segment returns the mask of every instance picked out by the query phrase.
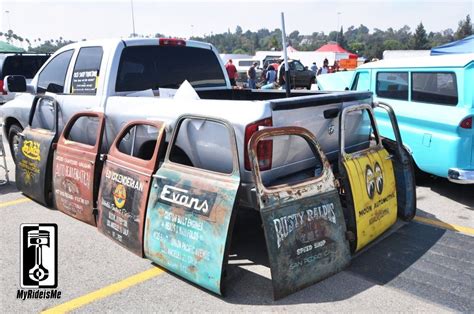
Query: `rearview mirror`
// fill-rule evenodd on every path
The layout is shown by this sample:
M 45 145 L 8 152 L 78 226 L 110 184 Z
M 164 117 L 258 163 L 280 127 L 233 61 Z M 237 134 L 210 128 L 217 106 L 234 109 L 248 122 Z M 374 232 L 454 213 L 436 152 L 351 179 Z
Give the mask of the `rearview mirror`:
M 6 88 L 4 89 L 8 92 L 26 92 L 27 90 L 26 78 L 24 76 L 18 75 L 9 75 L 5 77 L 4 87 L 5 86 Z

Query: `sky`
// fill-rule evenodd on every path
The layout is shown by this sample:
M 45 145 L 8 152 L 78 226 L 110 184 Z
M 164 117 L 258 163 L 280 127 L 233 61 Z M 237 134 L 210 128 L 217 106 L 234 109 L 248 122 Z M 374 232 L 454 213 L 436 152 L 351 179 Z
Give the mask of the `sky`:
M 372 31 L 375 27 L 384 30 L 390 27 L 397 29 L 407 24 L 413 31 L 421 21 L 427 31 L 439 31 L 449 28 L 456 30 L 459 20 L 464 19 L 468 13 L 474 18 L 474 0 L 430 0 L 383 0 L 335 1 L 303 0 L 283 1 L 279 0 L 229 1 L 176 1 L 114 0 L 76 1 L 0 0 L 0 22 L 1 32 L 11 28 L 16 34 L 27 38 L 56 39 L 60 37 L 71 40 L 94 39 L 112 37 L 128 37 L 133 31 L 131 8 L 133 3 L 136 34 L 153 35 L 157 33 L 185 38 L 225 32 L 229 30 L 233 32 L 239 24 L 244 31 L 265 28 L 272 30 L 281 27 L 281 12 L 285 13 L 286 34 L 298 29 L 301 34 L 309 34 L 322 31 L 328 33 L 342 26 L 345 30 L 348 26 L 364 24 Z

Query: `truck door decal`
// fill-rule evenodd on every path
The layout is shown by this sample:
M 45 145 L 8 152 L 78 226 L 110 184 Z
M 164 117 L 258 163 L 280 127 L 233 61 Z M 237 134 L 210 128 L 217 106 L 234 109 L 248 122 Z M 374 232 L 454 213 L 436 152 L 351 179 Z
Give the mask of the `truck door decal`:
M 55 207 L 62 212 L 73 217 L 92 225 L 96 226 L 96 217 L 94 211 L 96 207 L 97 194 L 101 167 L 100 168 L 99 152 L 102 142 L 102 138 L 104 126 L 104 117 L 103 113 L 97 112 L 82 112 L 73 116 L 68 122 L 59 138 L 53 161 L 53 187 Z M 78 124 L 73 132 L 81 131 L 81 134 L 73 134 L 77 138 L 82 140 L 77 142 L 71 133 L 76 123 Z M 89 136 L 94 138 L 96 142 L 86 144 Z M 88 134 L 87 130 L 96 131 L 94 134 Z
M 349 244 L 346 238 L 346 228 L 342 209 L 334 177 L 329 163 L 312 133 L 302 127 L 280 127 L 257 131 L 252 137 L 249 143 L 249 151 L 252 169 L 264 230 L 271 270 L 274 298 L 279 299 L 328 277 L 340 271 L 349 264 L 350 258 Z M 303 138 L 309 146 L 315 157 L 317 164 L 309 179 L 293 184 L 283 184 L 271 187 L 264 186 L 260 172 L 257 151 L 259 142 L 267 138 L 280 136 L 294 136 Z
M 126 125 L 119 133 L 111 147 L 104 163 L 98 198 L 98 207 L 99 215 L 97 226 L 100 231 L 132 252 L 143 257 L 143 239 L 145 214 L 151 183 L 151 178 L 158 166 L 158 157 L 160 148 L 164 139 L 165 127 L 164 122 L 147 120 L 149 121 L 134 121 Z M 124 153 L 119 146 L 125 143 L 131 154 Z M 137 135 L 139 129 L 144 131 Z
M 217 294 L 223 295 L 222 275 L 227 262 L 228 250 L 235 212 L 235 201 L 240 182 L 239 164 L 235 136 L 233 126 L 226 121 L 205 117 L 186 115 L 179 118 L 170 141 L 164 162 L 154 176 L 153 185 L 148 205 L 144 246 L 146 257 L 163 267 L 188 280 Z M 213 125 L 223 129 L 220 136 L 225 138 L 225 132 L 229 133 L 226 149 L 230 149 L 229 164 L 229 173 L 200 169 L 196 166 L 184 165 L 170 158 L 181 130 L 189 139 L 194 135 L 205 134 Z M 217 149 L 225 149 L 214 143 L 212 137 L 201 138 L 210 147 Z M 188 133 L 194 123 L 193 134 Z
M 344 107 L 340 116 L 340 153 L 339 164 L 347 206 L 345 214 L 348 221 L 348 229 L 356 235 L 355 241 L 351 243 L 351 251 L 358 251 L 376 238 L 396 222 L 397 214 L 397 194 L 394 169 L 392 161 L 393 156 L 382 146 L 375 120 L 372 107 L 366 104 Z M 365 112 L 369 115 L 372 129 L 375 139 L 369 139 L 369 148 L 349 153 L 345 152 L 345 124 L 346 118 L 350 112 Z
M 52 201 L 51 184 L 52 180 L 51 175 L 51 166 L 53 154 L 53 144 L 57 141 L 58 129 L 58 111 L 59 107 L 57 102 L 53 97 L 41 95 L 34 98 L 29 117 L 28 125 L 20 134 L 19 149 L 16 155 L 16 185 L 19 190 L 29 197 L 45 205 L 52 206 Z M 39 112 L 44 109 L 53 111 L 53 121 L 44 121 L 45 119 Z M 40 127 L 33 127 L 33 120 L 36 116 L 37 122 L 41 123 Z M 49 124 L 50 128 L 44 127 Z

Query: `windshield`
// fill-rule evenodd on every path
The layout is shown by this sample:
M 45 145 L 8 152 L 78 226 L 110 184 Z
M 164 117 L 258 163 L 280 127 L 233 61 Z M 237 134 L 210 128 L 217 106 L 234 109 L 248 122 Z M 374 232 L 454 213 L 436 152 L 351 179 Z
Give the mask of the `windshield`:
M 188 47 L 162 46 L 135 46 L 133 47 L 127 47 L 123 50 L 119 66 L 116 85 L 116 92 L 129 91 L 137 91 L 150 89 L 167 88 L 178 88 L 185 79 L 195 88 L 210 87 L 225 87 L 226 83 L 223 71 L 217 57 L 211 49 L 207 49 Z

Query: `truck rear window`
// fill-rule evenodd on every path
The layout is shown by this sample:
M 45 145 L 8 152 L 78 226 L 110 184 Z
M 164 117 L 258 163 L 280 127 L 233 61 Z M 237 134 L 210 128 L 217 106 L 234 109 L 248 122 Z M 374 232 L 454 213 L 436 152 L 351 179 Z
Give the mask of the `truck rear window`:
M 7 56 L 4 61 L 2 67 L 2 63 L 0 60 L 0 79 L 2 79 L 8 75 L 20 75 L 24 76 L 28 79 L 32 79 L 36 73 L 46 61 L 50 57 L 46 55 L 40 56 L 14 55 L 16 56 Z
M 116 86 L 116 92 L 131 91 L 137 91 L 151 89 L 155 90 L 159 88 L 178 88 L 185 79 L 195 88 L 212 87 L 219 87 L 226 86 L 225 78 L 221 67 L 217 57 L 212 50 L 199 48 L 187 47 L 161 46 L 136 46 L 134 47 L 127 47 L 123 50 L 118 70 Z

